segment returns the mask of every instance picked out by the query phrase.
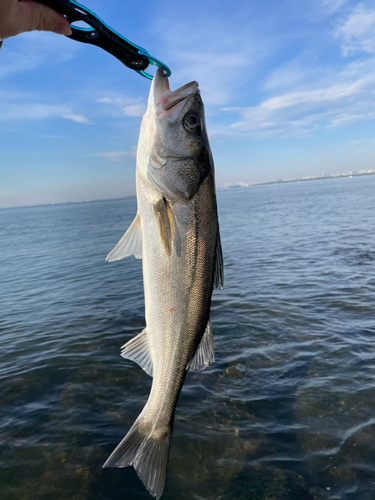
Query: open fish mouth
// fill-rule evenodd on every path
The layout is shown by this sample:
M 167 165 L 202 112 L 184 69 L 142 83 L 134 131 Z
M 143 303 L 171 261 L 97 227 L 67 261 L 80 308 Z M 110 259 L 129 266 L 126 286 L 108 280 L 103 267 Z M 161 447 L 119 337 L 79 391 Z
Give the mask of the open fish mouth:
M 169 99 L 163 103 L 163 109 L 166 111 L 177 105 L 179 103 L 185 100 L 189 97 L 199 92 L 198 82 L 194 81 L 184 85 L 178 89 L 170 93 L 170 95 L 166 96 Z M 169 81 L 168 86 L 169 88 Z
M 185 101 L 189 97 L 199 93 L 199 84 L 195 81 L 190 82 L 173 91 L 170 90 L 168 78 L 165 78 L 161 69 L 158 69 L 154 76 L 153 82 L 155 101 L 156 106 L 161 111 L 168 111 L 175 107 L 176 105 Z

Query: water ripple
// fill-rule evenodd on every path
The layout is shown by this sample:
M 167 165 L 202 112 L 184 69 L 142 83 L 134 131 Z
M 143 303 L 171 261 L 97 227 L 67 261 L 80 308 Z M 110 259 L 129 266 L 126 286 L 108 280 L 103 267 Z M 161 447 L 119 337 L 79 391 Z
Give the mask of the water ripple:
M 212 317 L 216 348 L 216 362 L 204 372 L 189 373 L 178 405 L 166 487 L 163 498 L 218 500 L 314 499 L 373 500 L 375 441 L 375 217 L 373 199 L 375 176 L 259 187 L 218 193 L 221 230 L 225 261 L 225 288 L 213 294 Z M 132 470 L 102 470 L 100 466 L 137 417 L 148 396 L 151 381 L 138 366 L 119 357 L 120 347 L 145 327 L 141 263 L 133 258 L 111 264 L 103 261 L 135 216 L 135 198 L 102 202 L 0 210 L 0 273 L 2 312 L 0 319 L 0 489 L 5 500 L 67 500 L 115 500 L 144 498 L 148 495 Z

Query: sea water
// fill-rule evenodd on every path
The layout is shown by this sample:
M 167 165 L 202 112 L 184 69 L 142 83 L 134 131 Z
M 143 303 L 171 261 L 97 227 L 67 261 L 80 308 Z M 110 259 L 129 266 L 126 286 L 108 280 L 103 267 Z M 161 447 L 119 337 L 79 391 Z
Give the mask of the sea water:
M 375 176 L 356 177 L 262 186 L 217 192 L 225 267 L 225 288 L 213 293 L 212 316 L 216 362 L 204 371 L 189 372 L 176 409 L 174 431 L 163 499 L 232 500 L 374 500 L 375 489 Z M 104 260 L 130 224 L 136 212 L 136 198 L 127 199 L 0 210 L 0 499 L 5 500 L 110 500 L 150 498 L 133 469 L 101 469 L 103 463 L 129 429 L 147 400 L 152 380 L 136 364 L 120 357 L 120 347 L 145 328 L 141 262 L 132 257 L 110 264 Z

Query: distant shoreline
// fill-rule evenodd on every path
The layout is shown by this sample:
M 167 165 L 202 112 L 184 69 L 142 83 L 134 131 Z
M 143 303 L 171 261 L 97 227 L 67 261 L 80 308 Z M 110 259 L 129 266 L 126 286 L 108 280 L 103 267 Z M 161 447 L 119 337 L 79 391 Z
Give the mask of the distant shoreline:
M 269 185 L 275 185 L 287 183 L 305 182 L 312 181 L 333 179 L 342 178 L 346 178 L 362 176 L 371 175 L 375 175 L 375 170 L 371 171 L 363 172 L 352 172 L 319 176 L 306 177 L 294 179 L 289 179 L 257 183 L 248 184 L 246 183 L 231 184 L 224 186 L 217 187 L 217 190 L 227 190 L 253 187 Z
M 90 199 L 84 200 L 70 201 L 39 204 L 31 205 L 18 205 L 6 207 L 0 207 L 0 210 L 21 209 L 26 208 L 33 208 L 49 206 L 54 206 L 72 204 L 77 204 L 95 202 L 109 201 L 122 200 L 120 199 L 134 198 L 136 197 L 135 193 L 134 195 L 122 196 L 123 197 L 108 198 Z
M 306 177 L 294 179 L 289 179 L 250 184 L 244 183 L 231 184 L 217 187 L 218 191 L 246 188 L 270 185 L 277 185 L 287 183 L 306 182 L 311 181 L 353 177 L 369 175 L 375 175 L 375 170 L 371 171 L 359 172 L 352 172 L 320 176 Z M 135 194 L 121 197 L 98 199 L 94 199 L 71 201 L 51 203 L 28 205 L 21 205 L 5 207 L 0 207 L 0 210 L 4 210 L 26 208 L 34 208 L 39 207 L 72 204 L 106 201 L 112 201 L 135 197 Z

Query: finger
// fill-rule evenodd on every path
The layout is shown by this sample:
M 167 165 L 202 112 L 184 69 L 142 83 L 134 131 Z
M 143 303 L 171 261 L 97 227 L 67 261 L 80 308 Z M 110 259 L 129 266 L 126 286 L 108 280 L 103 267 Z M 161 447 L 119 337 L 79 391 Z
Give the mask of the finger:
M 66 18 L 57 12 L 50 8 L 32 0 L 20 0 L 18 4 L 16 15 L 13 20 L 13 28 L 16 34 L 23 32 L 36 30 L 43 31 L 52 31 L 61 34 L 67 35 L 71 34 L 70 24 Z

